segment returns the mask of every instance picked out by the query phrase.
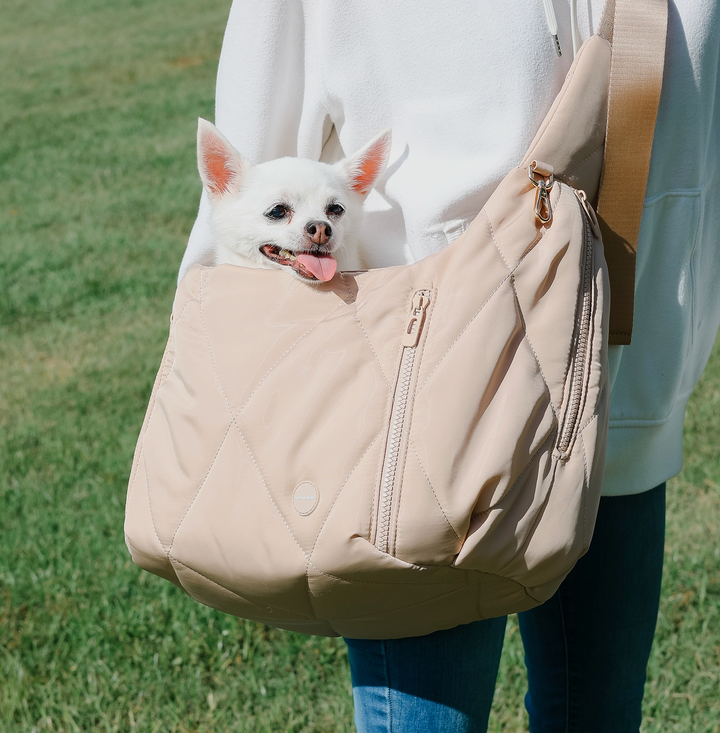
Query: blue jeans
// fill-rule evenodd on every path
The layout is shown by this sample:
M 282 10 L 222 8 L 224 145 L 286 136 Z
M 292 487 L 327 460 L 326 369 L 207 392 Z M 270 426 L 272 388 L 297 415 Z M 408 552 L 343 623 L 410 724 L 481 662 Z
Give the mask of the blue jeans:
M 536 609 L 518 615 L 524 645 L 529 689 L 526 698 L 531 733 L 638 733 L 645 676 L 658 611 L 663 558 L 665 514 L 665 484 L 641 494 L 601 499 L 598 519 L 590 550 L 576 565 L 553 598 Z M 347 640 L 355 705 L 355 720 L 358 733 L 486 733 L 506 623 L 505 617 L 473 623 L 421 637 L 395 640 Z

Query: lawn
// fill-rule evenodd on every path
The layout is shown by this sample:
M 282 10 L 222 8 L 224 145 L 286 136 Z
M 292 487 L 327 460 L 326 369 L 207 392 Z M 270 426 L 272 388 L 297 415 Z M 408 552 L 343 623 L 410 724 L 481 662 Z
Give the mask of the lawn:
M 157 0 L 2 0 L 0 39 L 0 459 L 0 733 L 27 731 L 326 731 L 353 731 L 349 675 L 343 641 L 292 634 L 233 619 L 195 603 L 168 583 L 138 570 L 129 560 L 122 535 L 124 499 L 132 452 L 166 336 L 176 272 L 197 206 L 199 186 L 194 159 L 196 117 L 212 118 L 214 79 L 229 0 L 161 2 Z M 644 733 L 675 731 L 703 733 L 720 732 L 720 426 L 720 349 L 716 349 L 686 419 L 686 467 L 671 485 L 663 599 L 646 692 Z M 511 618 L 490 730 L 511 732 L 527 730 L 522 700 L 524 675 L 517 623 Z

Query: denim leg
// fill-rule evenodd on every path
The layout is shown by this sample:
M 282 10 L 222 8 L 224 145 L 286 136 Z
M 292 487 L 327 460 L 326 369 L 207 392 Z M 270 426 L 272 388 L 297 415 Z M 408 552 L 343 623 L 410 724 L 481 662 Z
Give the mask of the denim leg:
M 519 614 L 520 628 L 525 649 L 529 688 L 526 698 L 531 733 L 638 733 L 641 722 L 641 709 L 646 673 L 658 612 L 663 561 L 665 516 L 665 483 L 650 491 L 635 495 L 602 498 L 595 531 L 589 551 L 576 565 L 553 598 L 538 608 Z
M 506 617 L 472 623 L 425 636 L 394 640 L 363 640 L 347 639 L 355 705 L 355 722 L 359 733 L 486 733 L 503 642 Z

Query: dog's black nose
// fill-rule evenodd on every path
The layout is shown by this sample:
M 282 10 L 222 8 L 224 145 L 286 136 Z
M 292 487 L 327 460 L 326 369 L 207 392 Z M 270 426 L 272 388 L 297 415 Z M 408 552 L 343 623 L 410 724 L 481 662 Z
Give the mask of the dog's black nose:
M 332 234 L 332 229 L 329 223 L 322 221 L 311 221 L 306 224 L 305 230 L 314 244 L 319 244 L 319 245 L 327 243 Z

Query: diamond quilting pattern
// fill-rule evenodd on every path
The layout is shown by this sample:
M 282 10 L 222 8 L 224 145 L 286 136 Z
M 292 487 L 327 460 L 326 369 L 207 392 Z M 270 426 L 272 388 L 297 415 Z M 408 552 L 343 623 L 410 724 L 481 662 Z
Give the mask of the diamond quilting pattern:
M 170 545 L 177 526 L 203 481 L 228 431 L 231 418 L 222 395 L 213 380 L 199 380 L 194 375 L 207 371 L 212 374 L 212 364 L 202 334 L 195 329 L 180 328 L 173 332 L 176 343 L 176 356 L 170 373 L 158 390 L 154 409 L 141 440 L 141 448 L 147 464 L 147 478 L 151 507 L 162 507 L 161 511 L 153 511 L 153 518 L 159 539 L 166 548 Z M 196 302 L 188 306 L 186 314 L 198 318 L 199 308 Z M 193 446 L 192 454 L 188 452 L 187 446 Z M 162 456 L 164 460 L 156 460 L 155 456 Z
M 369 339 L 351 339 L 343 346 L 342 334 L 355 317 L 353 305 L 336 306 L 315 324 L 302 323 L 307 329 L 296 339 L 297 332 L 282 328 L 270 351 L 273 355 L 284 349 L 251 390 L 246 387 L 243 392 L 245 400 L 236 410 L 237 399 L 226 399 L 227 410 L 245 444 L 270 500 L 296 542 L 307 552 L 311 550 L 331 502 L 377 436 L 377 426 L 382 420 L 390 390 Z M 207 323 L 217 324 L 217 314 L 204 312 L 208 307 L 205 298 L 200 315 L 219 390 L 224 400 L 238 379 L 231 379 L 238 351 L 236 338 L 219 328 L 209 329 Z M 319 488 L 320 500 L 317 508 L 310 516 L 298 516 L 292 509 L 292 494 L 299 481 L 313 482 Z M 346 411 L 342 394 L 359 390 L 368 398 L 360 411 Z M 259 371 L 253 363 L 250 370 L 256 378 Z M 314 336 L 311 343 L 304 338 L 312 332 Z M 345 437 L 337 451 L 339 434 Z M 263 360 L 263 355 L 255 355 L 255 362 Z M 220 302 L 211 306 L 226 306 Z
M 277 372 L 271 375 L 237 420 L 262 471 L 267 485 L 283 516 L 304 548 L 309 550 L 328 510 L 331 501 L 376 436 L 383 419 L 388 399 L 388 387 L 374 359 L 364 358 L 369 350 L 365 347 L 356 349 L 358 353 L 329 353 L 320 357 L 326 368 L 317 373 L 302 371 L 311 350 L 297 349 L 288 364 L 295 365 L 306 381 L 301 380 L 299 384 L 288 384 L 286 377 Z M 319 490 L 319 504 L 310 516 L 298 516 L 292 507 L 292 493 L 300 481 L 311 481 Z M 353 390 L 359 390 L 366 398 L 359 410 L 346 410 L 342 394 Z M 295 419 L 287 420 L 287 409 L 291 409 Z
M 267 496 L 260 476 L 242 437 L 235 427 L 224 443 L 210 471 L 206 482 L 177 531 L 172 554 L 189 567 L 251 601 L 282 608 L 291 604 L 298 611 L 312 615 L 307 596 L 304 575 L 306 560 L 304 553 L 288 531 L 284 530 L 275 508 Z M 269 583 L 268 578 L 271 568 L 282 566 L 282 570 Z
M 248 296 L 253 304 L 252 311 L 237 314 L 233 296 L 235 289 L 219 288 L 220 276 L 214 275 L 212 288 L 201 289 L 200 316 L 208 347 L 214 359 L 214 368 L 224 396 L 233 414 L 239 412 L 268 373 L 275 369 L 291 351 L 322 323 L 337 313 L 351 308 L 336 299 L 331 304 L 326 300 L 311 300 L 310 307 L 297 314 L 292 304 L 293 282 L 281 298 L 271 297 L 267 290 L 252 285 L 253 281 L 239 283 L 250 290 Z M 226 277 L 229 273 L 219 273 Z
M 157 520 L 163 556 L 144 565 L 167 578 L 173 575 L 164 550 L 168 547 L 179 579 L 200 600 L 212 602 L 213 588 L 226 588 L 222 609 L 287 626 L 330 633 L 344 619 L 363 633 L 358 613 L 391 618 L 403 607 L 435 602 L 444 585 L 467 589 L 468 619 L 476 618 L 474 582 L 487 585 L 478 570 L 490 572 L 494 557 L 507 568 L 536 521 L 549 491 L 573 491 L 553 484 L 557 462 L 552 449 L 557 420 L 557 395 L 563 395 L 567 355 L 553 350 L 554 331 L 569 328 L 577 302 L 576 239 L 561 232 L 575 225 L 566 213 L 573 196 L 555 197 L 555 214 L 560 236 L 536 227 L 528 200 L 526 172 L 512 172 L 498 190 L 512 203 L 494 201 L 448 249 L 413 265 L 351 275 L 347 282 L 312 288 L 272 271 L 253 271 L 227 266 L 192 272 L 178 290 L 177 304 L 184 312 L 174 325 L 178 353 L 166 382 L 160 387 L 135 460 L 143 462 L 135 475 L 148 478 L 150 518 Z M 380 504 L 377 492 L 386 449 L 388 422 L 402 351 L 400 343 L 412 297 L 421 288 L 433 296 L 409 391 L 397 496 L 391 499 L 392 539 L 382 553 L 372 538 Z M 154 526 L 139 519 L 138 487 L 128 500 L 128 521 L 141 528 L 142 539 L 129 538 L 137 562 L 155 552 Z M 308 514 L 293 510 L 293 492 L 305 481 L 317 490 L 317 506 Z M 521 585 L 500 579 L 504 592 L 528 602 Z M 448 610 L 448 626 L 458 623 L 457 613 Z
M 500 499 L 532 458 L 536 449 L 552 430 L 554 423 L 548 390 L 534 356 L 526 340 L 521 313 L 517 307 L 513 290 L 509 281 L 497 293 L 486 309 L 473 321 L 453 350 L 453 358 L 442 361 L 426 388 L 417 396 L 410 435 L 421 463 L 425 468 L 443 509 L 452 523 L 462 533 L 466 532 L 471 514 L 484 511 Z M 465 389 L 449 391 L 443 388 L 447 383 L 464 384 Z M 447 430 L 443 418 L 447 414 L 453 414 L 453 430 Z M 489 329 L 494 331 L 494 337 L 490 342 L 481 338 Z M 523 400 L 517 400 L 517 384 L 523 384 Z M 446 532 L 442 522 L 437 531 Z M 515 445 L 515 451 L 508 450 L 507 445 Z

